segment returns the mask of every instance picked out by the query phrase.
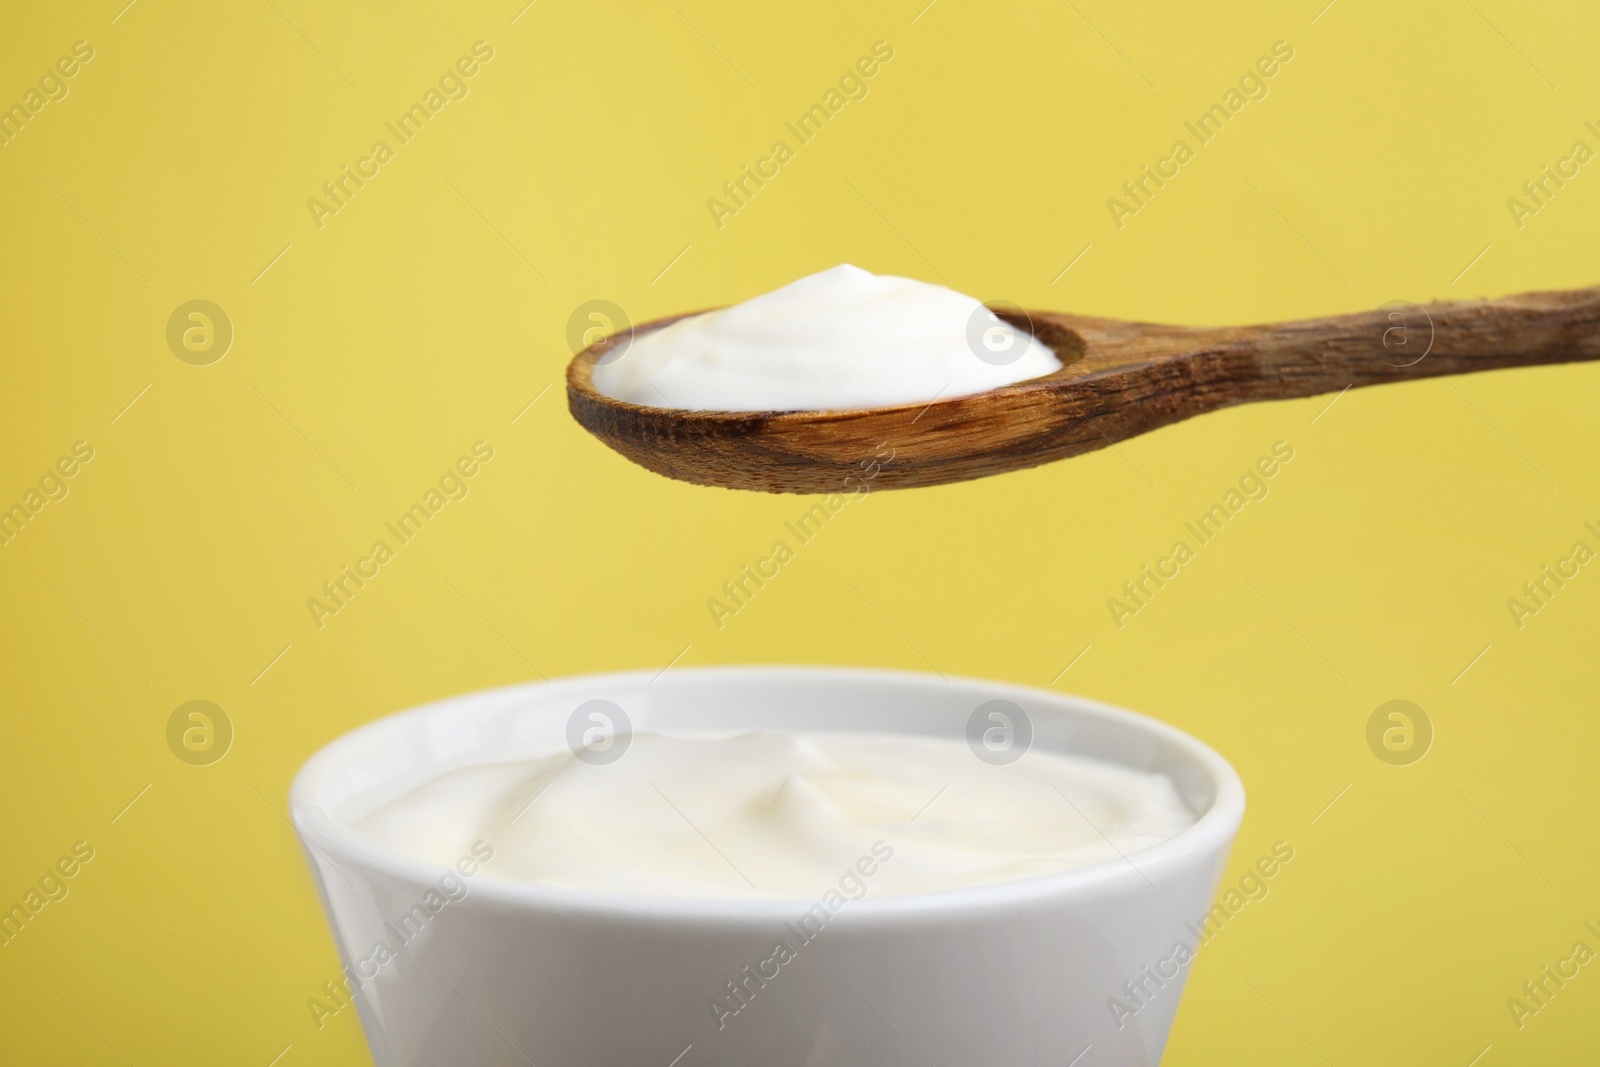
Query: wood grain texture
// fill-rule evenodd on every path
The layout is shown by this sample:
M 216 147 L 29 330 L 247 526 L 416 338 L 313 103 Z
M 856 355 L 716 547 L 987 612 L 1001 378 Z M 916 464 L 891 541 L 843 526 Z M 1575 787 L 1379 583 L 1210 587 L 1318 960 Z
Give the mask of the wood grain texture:
M 569 409 L 580 424 L 623 456 L 659 474 L 698 484 L 768 492 L 821 493 L 858 491 L 864 471 L 874 464 L 873 489 L 930 486 L 1016 470 L 1088 452 L 1206 412 L 1247 402 L 1306 397 L 1356 387 L 1501 368 L 1600 359 L 1600 292 L 1600 288 L 1531 294 L 1493 300 L 1397 305 L 1359 314 L 1259 326 L 1190 328 L 1038 312 L 1025 317 L 997 310 L 997 314 L 1049 344 L 1066 365 L 1050 375 L 967 397 L 856 411 L 794 412 L 706 412 L 641 406 L 606 397 L 592 387 L 592 368 L 618 341 L 608 337 L 575 356 L 567 371 Z M 661 328 L 687 315 L 637 326 L 635 335 Z

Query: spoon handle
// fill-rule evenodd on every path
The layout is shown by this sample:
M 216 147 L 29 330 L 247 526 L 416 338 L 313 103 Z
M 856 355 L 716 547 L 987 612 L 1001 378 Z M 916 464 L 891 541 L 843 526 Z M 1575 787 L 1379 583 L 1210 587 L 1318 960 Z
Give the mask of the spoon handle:
M 992 397 L 949 402 L 920 422 L 933 428 L 970 424 L 978 429 L 960 438 L 957 457 L 941 457 L 942 464 L 959 470 L 919 471 L 915 484 L 931 484 L 1029 466 L 1087 452 L 1205 413 L 1243 403 L 1308 397 L 1362 386 L 1495 369 L 1600 359 L 1600 287 L 1567 291 L 1530 293 L 1500 299 L 1414 304 L 1398 300 L 1373 311 L 1319 319 L 1238 327 L 1183 327 L 1035 312 L 1027 320 L 1034 333 L 1065 356 L 1066 367 L 1050 376 L 999 390 Z
M 1357 386 L 1494 369 L 1600 359 L 1600 287 L 1568 291 L 1531 293 L 1499 299 L 1415 304 L 1397 301 L 1371 312 L 1322 319 L 1214 331 L 1221 357 L 1242 373 L 1236 381 L 1249 400 L 1301 397 Z M 1238 366 L 1240 358 L 1253 362 L 1253 367 Z

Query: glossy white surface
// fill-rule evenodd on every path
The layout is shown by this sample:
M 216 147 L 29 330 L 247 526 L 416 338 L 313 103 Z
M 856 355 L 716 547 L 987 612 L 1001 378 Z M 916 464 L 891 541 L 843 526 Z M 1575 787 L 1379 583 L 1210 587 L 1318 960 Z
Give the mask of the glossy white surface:
M 678 1067 L 799 1067 L 978 1063 L 993 1067 L 1069 1063 L 1090 1044 L 1095 1065 L 1156 1065 L 1190 968 L 1167 977 L 1132 1017 L 1110 1010 L 1146 967 L 1195 940 L 1189 926 L 1208 909 L 1243 812 L 1243 791 L 1231 767 L 1204 745 L 1154 720 L 1078 698 L 984 681 L 874 671 L 777 667 L 688 670 L 584 677 L 473 694 L 392 716 L 341 737 L 311 758 L 292 786 L 290 803 L 375 1060 L 382 1067 L 440 1064 L 668 1064 L 687 1049 Z M 575 710 L 596 698 L 614 703 L 640 732 L 861 731 L 962 739 L 979 709 L 996 700 L 1010 701 L 1031 723 L 1031 751 L 1072 754 L 1170 778 L 1198 820 L 1176 836 L 1123 857 L 1036 877 L 909 895 L 869 893 L 840 902 L 652 896 L 514 883 L 489 877 L 501 854 L 490 841 L 475 842 L 448 871 L 371 843 L 334 817 L 354 804 L 369 811 L 449 769 L 560 744 Z
M 847 410 L 913 403 L 970 395 L 1051 373 L 1062 366 L 1049 347 L 991 314 L 977 300 L 947 288 L 907 278 L 876 275 L 844 263 L 729 308 L 688 318 L 634 338 L 620 356 L 596 364 L 592 384 L 604 395 L 644 406 L 725 411 Z

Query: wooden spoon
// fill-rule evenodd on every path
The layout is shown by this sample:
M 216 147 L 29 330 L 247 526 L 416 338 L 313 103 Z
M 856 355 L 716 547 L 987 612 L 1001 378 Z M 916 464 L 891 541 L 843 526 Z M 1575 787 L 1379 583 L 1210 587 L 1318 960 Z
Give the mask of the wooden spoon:
M 834 493 L 929 486 L 1021 469 L 1084 453 L 1218 408 L 1255 401 L 1305 397 L 1360 386 L 1509 367 L 1600 359 L 1600 287 L 1487 300 L 1414 304 L 1399 301 L 1370 312 L 1271 325 L 1215 328 L 1167 326 L 1042 312 L 1022 313 L 995 308 L 996 315 L 1030 332 L 1053 349 L 1065 366 L 1052 374 L 965 397 L 862 410 L 718 412 L 641 406 L 603 396 L 591 384 L 593 365 L 625 335 L 609 336 L 576 355 L 567 371 L 569 409 L 580 424 L 625 457 L 659 474 L 698 484 L 771 492 Z M 634 327 L 633 335 L 656 330 L 687 316 L 681 315 Z

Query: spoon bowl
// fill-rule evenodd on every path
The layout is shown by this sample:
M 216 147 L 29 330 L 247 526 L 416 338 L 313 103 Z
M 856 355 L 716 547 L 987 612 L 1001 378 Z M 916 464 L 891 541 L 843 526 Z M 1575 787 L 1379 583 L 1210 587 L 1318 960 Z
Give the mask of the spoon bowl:
M 603 339 L 574 356 L 567 373 L 569 410 L 581 425 L 625 457 L 657 473 L 692 483 L 737 489 L 809 494 L 860 492 L 864 480 L 875 490 L 932 486 L 1027 468 L 1098 449 L 1194 416 L 1240 403 L 1306 397 L 1353 387 L 1509 367 L 1600 359 L 1600 291 L 1599 287 L 1486 300 L 1415 304 L 1397 302 L 1359 314 L 1258 326 L 1184 327 L 1042 312 L 992 311 L 1051 347 L 1064 366 L 1051 374 L 967 396 L 858 410 L 723 412 L 637 405 L 605 396 L 592 383 L 592 368 L 625 339 L 621 334 Z M 633 327 L 630 337 L 660 329 L 689 315 L 680 315 Z

